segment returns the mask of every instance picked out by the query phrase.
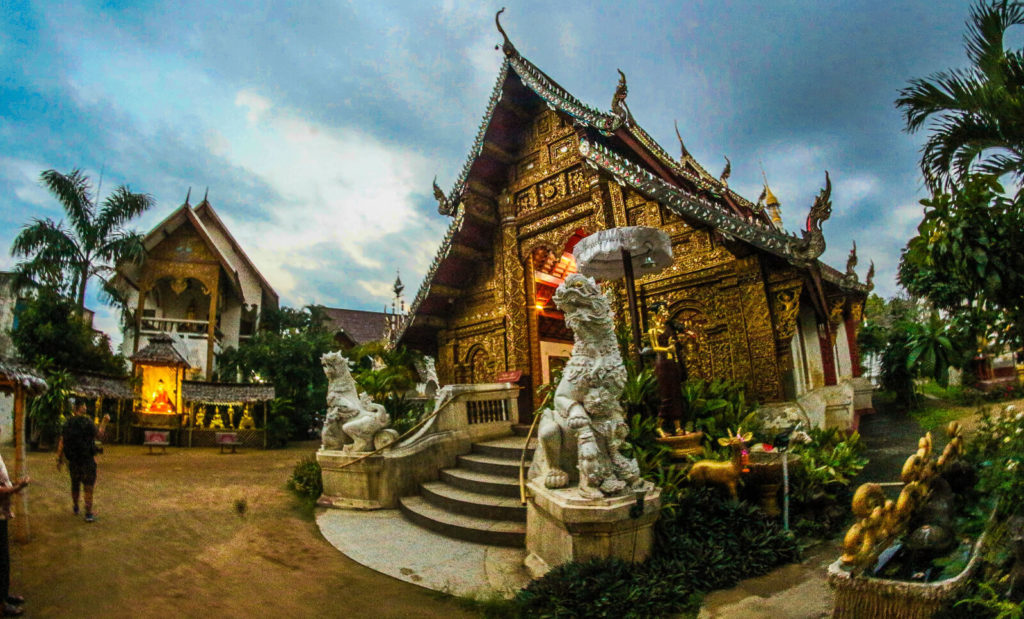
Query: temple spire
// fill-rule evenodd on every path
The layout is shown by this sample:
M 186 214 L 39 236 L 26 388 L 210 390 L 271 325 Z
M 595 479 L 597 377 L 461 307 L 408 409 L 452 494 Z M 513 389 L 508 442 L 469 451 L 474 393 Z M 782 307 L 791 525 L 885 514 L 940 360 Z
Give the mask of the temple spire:
M 765 172 L 762 165 L 761 169 L 764 182 L 763 187 L 764 203 L 768 210 L 772 222 L 776 228 L 781 230 L 783 224 L 780 211 L 780 202 L 770 189 Z

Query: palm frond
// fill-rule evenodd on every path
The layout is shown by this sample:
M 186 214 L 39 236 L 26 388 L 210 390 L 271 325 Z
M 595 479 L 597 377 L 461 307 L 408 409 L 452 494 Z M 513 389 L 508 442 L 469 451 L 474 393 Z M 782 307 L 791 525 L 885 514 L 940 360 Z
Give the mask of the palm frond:
M 143 236 L 138 233 L 117 230 L 114 234 L 106 236 L 104 243 L 96 249 L 96 256 L 114 265 L 125 261 L 135 263 L 140 263 L 145 254 L 143 242 Z
M 25 225 L 13 242 L 11 248 L 11 255 L 17 257 L 39 257 L 43 260 L 65 264 L 82 260 L 81 248 L 61 222 L 55 222 L 50 218 L 45 219 L 33 219 L 32 223 Z
M 155 204 L 155 200 L 148 194 L 131 192 L 128 186 L 123 185 L 116 188 L 103 202 L 95 221 L 98 238 L 103 242 L 110 234 L 127 222 L 143 213 Z
M 1010 26 L 1024 24 L 1024 4 L 1002 0 L 990 4 L 980 3 L 972 7 L 964 39 L 968 57 L 973 64 L 994 81 L 1001 81 L 1001 65 L 1004 55 L 1004 34 Z
M 61 204 L 72 228 L 86 246 L 91 245 L 90 232 L 93 227 L 94 206 L 92 201 L 91 188 L 88 177 L 76 168 L 66 175 L 52 169 L 43 172 L 40 177 L 42 183 Z

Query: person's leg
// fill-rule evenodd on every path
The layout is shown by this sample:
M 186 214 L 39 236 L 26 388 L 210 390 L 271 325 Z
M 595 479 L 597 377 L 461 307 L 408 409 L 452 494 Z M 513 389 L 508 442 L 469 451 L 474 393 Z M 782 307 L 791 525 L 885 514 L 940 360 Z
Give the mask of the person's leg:
M 8 522 L 5 518 L 0 521 L 0 600 L 6 601 L 8 599 L 10 580 L 10 562 L 8 542 Z
M 70 468 L 71 466 L 69 463 L 69 467 L 71 479 L 71 493 L 73 504 L 73 513 L 77 515 L 79 511 L 80 483 L 80 478 L 75 470 Z
M 94 459 L 84 467 L 82 480 L 82 484 L 84 488 L 84 496 L 85 518 L 88 523 L 94 521 L 93 506 L 93 500 L 94 488 L 96 480 L 96 464 Z

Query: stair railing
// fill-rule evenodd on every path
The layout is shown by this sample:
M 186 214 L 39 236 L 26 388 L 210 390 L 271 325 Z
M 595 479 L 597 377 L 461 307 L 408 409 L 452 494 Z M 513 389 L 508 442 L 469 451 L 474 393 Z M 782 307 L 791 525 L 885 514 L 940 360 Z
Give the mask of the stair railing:
M 526 438 L 521 454 L 519 466 L 519 481 L 520 499 L 521 505 L 526 505 L 527 501 L 527 492 L 525 482 L 525 463 L 527 452 L 529 448 L 530 441 L 542 415 L 539 410 L 535 415 L 528 432 Z M 542 448 L 538 440 L 537 448 Z

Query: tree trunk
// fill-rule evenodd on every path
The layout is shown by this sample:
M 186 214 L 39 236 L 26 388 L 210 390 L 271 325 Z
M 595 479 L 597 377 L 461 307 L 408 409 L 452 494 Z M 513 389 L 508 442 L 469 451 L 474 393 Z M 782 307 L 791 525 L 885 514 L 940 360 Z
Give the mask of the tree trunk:
M 78 303 L 80 310 L 80 314 L 84 316 L 85 304 L 85 295 L 88 276 L 88 263 L 83 263 L 80 269 L 80 278 L 78 294 Z

